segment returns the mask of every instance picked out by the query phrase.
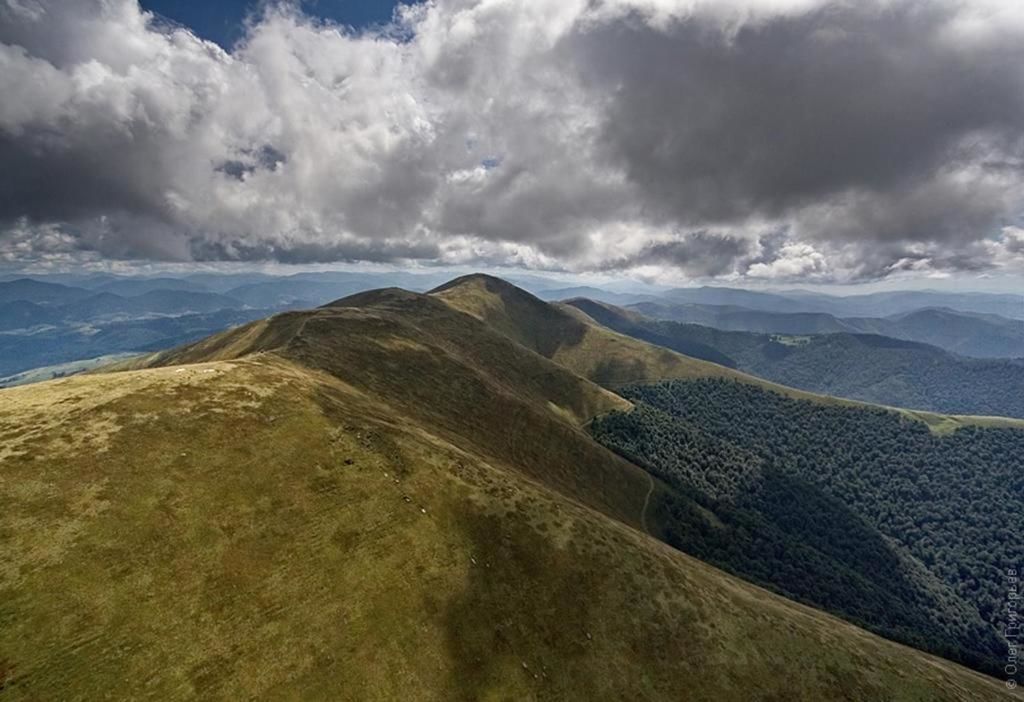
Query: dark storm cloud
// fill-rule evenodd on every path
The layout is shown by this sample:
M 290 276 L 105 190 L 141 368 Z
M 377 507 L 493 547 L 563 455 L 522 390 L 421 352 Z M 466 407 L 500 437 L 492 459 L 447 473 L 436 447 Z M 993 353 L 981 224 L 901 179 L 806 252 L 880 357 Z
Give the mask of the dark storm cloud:
M 639 266 L 664 265 L 681 270 L 690 275 L 701 277 L 712 277 L 733 272 L 736 261 L 748 257 L 755 247 L 754 241 L 698 231 L 673 240 L 648 244 L 635 254 L 608 262 L 602 266 L 603 270 L 626 269 Z
M 912 2 L 886 4 L 864 3 L 828 4 L 805 14 L 785 16 L 743 26 L 732 36 L 713 29 L 696 17 L 683 19 L 662 30 L 636 19 L 575 33 L 567 39 L 566 51 L 594 87 L 610 95 L 601 123 L 601 138 L 610 159 L 621 165 L 647 201 L 666 216 L 679 221 L 726 221 L 756 213 L 778 217 L 844 192 L 878 193 L 876 221 L 895 217 L 886 227 L 864 226 L 855 213 L 841 237 L 935 237 L 941 239 L 976 236 L 977 228 L 998 219 L 1006 205 L 984 189 L 980 194 L 938 186 L 910 202 L 898 195 L 940 178 L 947 170 L 1020 148 L 1024 118 L 1024 42 L 984 42 L 977 46 L 944 35 L 959 8 L 959 4 Z M 968 211 L 950 221 L 949 214 L 960 205 Z
M 25 216 L 42 221 L 78 219 L 119 212 L 144 213 L 160 218 L 165 208 L 162 198 L 169 174 L 162 171 L 162 163 L 147 146 L 147 137 L 141 133 L 126 135 L 105 130 L 92 131 L 88 138 L 69 143 L 58 126 L 54 128 L 31 128 L 14 135 L 0 134 L 0 225 Z
M 358 240 L 321 242 L 297 240 L 292 243 L 259 244 L 253 245 L 245 241 L 233 241 L 211 242 L 205 239 L 197 238 L 191 242 L 191 253 L 194 261 L 254 261 L 275 260 L 283 263 L 298 264 L 341 262 L 387 262 L 399 259 L 434 259 L 442 253 L 437 245 L 427 242 L 412 242 L 383 240 L 370 242 Z

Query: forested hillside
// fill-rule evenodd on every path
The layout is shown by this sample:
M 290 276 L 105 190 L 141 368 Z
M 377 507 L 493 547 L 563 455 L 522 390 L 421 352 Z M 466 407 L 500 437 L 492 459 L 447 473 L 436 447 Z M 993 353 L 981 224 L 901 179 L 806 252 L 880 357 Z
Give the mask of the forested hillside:
M 1024 548 L 1015 531 L 1024 501 L 1024 430 L 963 428 L 941 437 L 891 411 L 825 406 L 788 398 L 756 387 L 717 378 L 627 387 L 620 392 L 638 405 L 634 411 L 614 412 L 592 423 L 591 432 L 599 441 L 644 466 L 677 489 L 688 490 L 705 510 L 673 507 L 666 539 L 681 549 L 794 598 L 813 603 L 888 636 L 994 671 L 1006 650 L 996 633 L 1005 622 L 1006 568 L 1022 562 Z
M 1024 417 L 1024 361 L 1017 359 L 970 359 L 953 355 L 931 346 L 874 335 L 858 334 L 832 334 L 804 337 L 719 332 L 706 328 L 677 329 L 682 337 L 710 345 L 734 360 L 738 368 L 775 382 L 816 392 L 886 405 L 949 413 Z
M 613 330 L 700 358 L 714 361 L 790 387 L 878 404 L 946 413 L 1024 417 L 1024 359 L 978 359 L 961 357 L 929 345 L 869 334 L 774 335 L 720 330 L 698 325 L 648 319 L 638 313 L 587 300 L 572 300 L 571 304 Z

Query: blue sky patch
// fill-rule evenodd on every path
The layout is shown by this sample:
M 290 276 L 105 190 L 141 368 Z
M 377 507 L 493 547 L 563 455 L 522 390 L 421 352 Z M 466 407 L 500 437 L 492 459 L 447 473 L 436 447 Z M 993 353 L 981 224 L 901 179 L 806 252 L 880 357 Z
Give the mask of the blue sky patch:
M 243 36 L 245 18 L 258 12 L 264 3 L 259 0 L 141 0 L 142 7 L 190 28 L 198 36 L 215 42 L 227 50 Z M 308 14 L 359 29 L 388 22 L 392 18 L 394 9 L 399 3 L 394 0 L 304 0 L 301 4 L 304 11 Z

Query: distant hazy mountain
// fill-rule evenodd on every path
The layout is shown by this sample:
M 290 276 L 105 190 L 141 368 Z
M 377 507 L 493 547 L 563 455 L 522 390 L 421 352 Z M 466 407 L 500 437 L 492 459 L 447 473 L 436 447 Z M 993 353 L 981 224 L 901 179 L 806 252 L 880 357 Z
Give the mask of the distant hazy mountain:
M 246 284 L 229 290 L 226 294 L 251 306 L 264 307 L 311 307 L 367 289 L 362 283 L 336 283 L 286 279 Z
M 161 277 L 159 278 L 124 278 L 112 280 L 90 288 L 97 292 L 108 292 L 123 296 L 136 296 L 155 291 L 173 291 L 208 292 L 209 288 L 196 281 L 177 278 Z
M 653 295 L 647 294 L 616 292 L 590 286 L 579 286 L 546 290 L 542 290 L 536 293 L 539 298 L 549 301 L 565 300 L 575 298 L 587 298 L 618 305 L 626 305 L 659 299 Z
M 960 354 L 981 357 L 1024 357 L 1024 320 L 1006 318 L 997 315 L 959 312 L 946 308 L 927 308 L 889 317 L 884 333 L 891 336 L 932 344 Z
M 823 306 L 823 310 L 844 317 L 866 316 L 877 317 L 890 316 L 924 308 L 946 308 L 958 311 L 998 315 L 1014 319 L 1024 319 L 1024 295 L 965 292 L 913 291 L 894 291 L 841 297 L 810 294 L 803 297 L 792 295 L 792 299 L 802 300 L 806 303 L 812 301 Z
M 802 312 L 823 311 L 821 305 L 815 302 L 804 302 L 778 294 L 740 289 L 704 286 L 696 288 L 678 288 L 667 291 L 661 297 L 669 303 L 734 306 L 757 310 L 777 312 Z
M 387 287 L 399 287 L 420 291 L 430 289 L 444 280 L 446 276 L 433 274 L 336 272 L 311 272 L 251 282 L 227 289 L 224 293 L 243 301 L 248 305 L 267 307 L 284 307 L 315 306 L 362 291 Z
M 443 273 L 421 273 L 400 271 L 384 272 L 323 271 L 321 272 L 305 272 L 287 276 L 278 280 L 300 280 L 325 283 L 332 283 L 362 286 L 364 290 L 392 287 L 397 287 L 417 291 L 424 291 L 432 288 L 449 279 L 450 275 Z
M 46 325 L 77 324 L 94 322 L 109 317 L 145 317 L 155 315 L 176 315 L 213 312 L 218 310 L 244 308 L 245 304 L 237 299 L 213 293 L 163 289 L 150 291 L 130 298 L 108 292 L 98 292 L 67 288 L 75 294 L 70 297 L 61 293 L 67 299 L 51 302 L 33 302 L 22 300 L 0 303 L 0 330 L 26 329 Z M 5 284 L 0 284 L 1 293 Z
M 959 311 L 998 315 L 1015 319 L 1024 319 L 1024 296 L 1018 295 L 967 292 L 959 293 L 932 291 L 898 291 L 846 296 L 836 296 L 804 291 L 768 292 L 716 287 L 678 288 L 665 292 L 661 297 L 668 303 L 735 306 L 753 310 L 790 313 L 802 312 L 825 313 L 840 317 L 885 317 L 924 308 L 947 308 Z
M 0 331 L 12 329 L 28 328 L 43 323 L 50 311 L 46 307 L 34 302 L 22 300 L 17 300 L 0 304 Z
M 629 305 L 630 309 L 652 318 L 687 323 L 699 324 L 732 331 L 749 331 L 765 333 L 809 334 L 859 331 L 855 327 L 830 314 L 822 312 L 772 312 L 733 305 L 717 305 L 686 303 L 678 304 L 648 301 Z
M 574 300 L 568 303 L 587 313 L 590 317 L 618 332 L 700 358 L 715 361 L 779 383 L 819 393 L 887 405 L 950 413 L 1024 417 L 1024 359 L 974 359 L 957 356 L 934 346 L 872 334 L 839 333 L 797 336 L 720 330 L 700 325 L 647 319 L 631 311 L 587 300 Z
M 1024 321 L 987 314 L 961 312 L 946 308 L 927 308 L 882 318 L 858 317 L 840 318 L 824 312 L 767 312 L 740 307 L 690 304 L 668 304 L 661 302 L 640 302 L 628 307 L 652 318 L 714 327 L 723 330 L 783 334 L 868 333 L 931 344 L 956 353 L 983 358 L 1024 357 Z
M 6 376 L 36 368 L 120 353 L 160 349 L 207 335 L 270 313 L 278 309 L 252 305 L 225 295 L 188 289 L 202 286 L 182 280 L 176 288 L 174 279 L 113 279 L 106 277 L 80 282 L 98 284 L 92 289 L 28 279 L 0 282 L 0 376 Z M 114 294 L 115 288 L 126 294 Z
M 10 281 L 0 282 L 0 304 L 20 301 L 44 304 L 52 304 L 70 301 L 80 297 L 85 293 L 80 289 L 56 283 L 44 282 L 27 278 L 21 278 Z
M 215 292 L 224 293 L 233 288 L 254 283 L 280 280 L 282 277 L 263 273 L 193 273 L 182 278 L 187 281 L 201 286 L 205 289 Z
M 36 368 L 116 353 L 151 351 L 172 347 L 271 314 L 273 310 L 247 308 L 243 309 L 224 309 L 213 312 L 167 316 L 151 316 L 98 323 L 87 322 L 49 326 L 18 334 L 9 331 L 0 333 L 0 378 Z
M 91 289 L 114 280 L 134 278 L 136 276 L 120 276 L 102 273 L 85 273 L 81 274 L 71 273 L 59 273 L 31 274 L 22 273 L 18 274 L 7 274 L 0 277 L 0 282 L 7 282 L 27 278 L 49 283 L 53 283 L 73 287 Z

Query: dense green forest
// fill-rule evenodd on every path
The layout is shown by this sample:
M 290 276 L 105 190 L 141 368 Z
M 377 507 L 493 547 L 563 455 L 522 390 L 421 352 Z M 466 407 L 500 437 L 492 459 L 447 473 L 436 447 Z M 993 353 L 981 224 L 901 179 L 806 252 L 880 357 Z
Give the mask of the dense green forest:
M 1024 417 L 1024 359 L 982 359 L 961 357 L 933 346 L 876 335 L 843 333 L 800 336 L 772 335 L 738 331 L 724 331 L 705 326 L 647 319 L 631 312 L 587 300 L 573 300 L 574 304 L 602 324 L 619 332 L 693 356 L 738 369 L 778 383 L 819 393 L 879 404 L 945 413 Z
M 1024 498 L 1024 430 L 964 428 L 940 437 L 923 425 L 891 411 L 829 406 L 791 399 L 753 386 L 724 380 L 708 379 L 629 387 L 619 391 L 638 406 L 633 412 L 615 412 L 591 423 L 595 438 L 696 499 L 698 507 L 673 504 L 662 508 L 667 540 L 674 546 L 788 596 L 828 610 L 882 634 L 990 672 L 997 671 L 1006 649 L 997 632 L 1005 622 L 1006 569 L 1024 564 L 1019 528 Z

